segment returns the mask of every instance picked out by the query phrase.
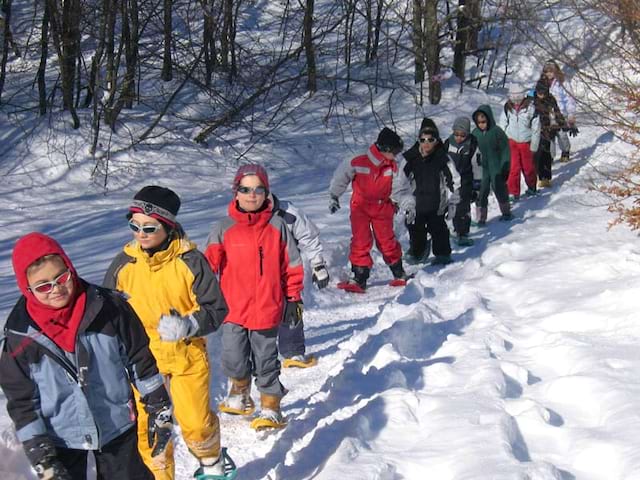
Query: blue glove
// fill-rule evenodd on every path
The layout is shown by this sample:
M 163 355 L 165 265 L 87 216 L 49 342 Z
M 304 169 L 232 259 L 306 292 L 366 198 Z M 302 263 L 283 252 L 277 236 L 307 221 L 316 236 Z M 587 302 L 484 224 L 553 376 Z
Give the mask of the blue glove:
M 331 214 L 333 214 L 338 210 L 341 208 L 339 203 L 339 199 L 335 195 L 331 195 L 330 197 L 329 206 L 329 210 Z

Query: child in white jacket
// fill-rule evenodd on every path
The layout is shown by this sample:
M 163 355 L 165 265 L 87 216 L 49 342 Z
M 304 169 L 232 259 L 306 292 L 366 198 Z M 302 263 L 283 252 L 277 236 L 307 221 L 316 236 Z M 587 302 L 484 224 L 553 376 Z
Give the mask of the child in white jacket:
M 527 96 L 524 88 L 512 84 L 509 91 L 509 100 L 505 103 L 499 124 L 508 137 L 511 155 L 510 169 L 507 184 L 510 200 L 515 202 L 520 198 L 521 186 L 521 175 L 523 175 L 527 187 L 526 195 L 536 195 L 536 187 L 537 177 L 533 154 L 538 148 L 540 132 L 538 118 L 535 114 L 533 99 Z

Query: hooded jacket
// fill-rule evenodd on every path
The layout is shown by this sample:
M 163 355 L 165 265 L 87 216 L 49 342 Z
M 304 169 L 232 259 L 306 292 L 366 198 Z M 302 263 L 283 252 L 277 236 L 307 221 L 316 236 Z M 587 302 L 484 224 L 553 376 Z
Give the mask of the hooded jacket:
M 228 216 L 215 224 L 208 237 L 205 254 L 210 266 L 219 277 L 221 288 L 230 310 L 224 321 L 240 325 L 249 330 L 263 330 L 277 327 L 282 319 L 286 301 L 300 301 L 303 284 L 303 267 L 297 246 L 282 217 L 273 214 L 271 201 L 267 199 L 265 207 L 256 212 L 245 212 L 240 210 L 235 199 L 228 205 Z
M 341 163 L 334 173 L 329 190 L 331 196 L 340 197 L 352 182 L 351 209 L 361 204 L 382 204 L 391 202 L 396 204 L 403 212 L 415 208 L 415 200 L 412 194 L 406 175 L 401 174 L 404 167 L 404 159 L 399 166 L 395 159 L 388 159 L 383 156 L 374 143 L 369 148 L 367 153 Z
M 23 443 L 42 439 L 60 447 L 84 450 L 97 450 L 137 424 L 130 382 L 134 383 L 147 405 L 159 405 L 168 402 L 168 396 L 154 358 L 149 349 L 149 340 L 139 319 L 123 298 L 113 292 L 78 280 L 86 297 L 85 306 L 75 337 L 74 353 L 65 351 L 47 336 L 29 314 L 27 307 L 28 300 L 23 294 L 12 310 L 4 327 L 5 341 L 0 360 L 0 385 L 7 399 L 7 410 L 15 425 L 18 439 Z M 36 259 L 44 256 L 39 252 L 35 252 Z
M 507 176 L 510 168 L 510 149 L 507 136 L 501 128 L 496 124 L 492 110 L 489 105 L 482 105 L 473 113 L 472 117 L 475 124 L 478 113 L 483 113 L 488 119 L 487 129 L 484 132 L 477 127 L 471 132 L 477 139 L 483 162 L 483 180 L 494 178 L 499 175 Z
M 532 97 L 525 97 L 521 103 L 516 105 L 510 100 L 505 103 L 500 119 L 499 125 L 504 131 L 508 138 L 518 143 L 524 143 L 531 142 L 530 151 L 536 151 L 539 142 L 540 128 L 539 120 L 535 115 L 535 106 Z

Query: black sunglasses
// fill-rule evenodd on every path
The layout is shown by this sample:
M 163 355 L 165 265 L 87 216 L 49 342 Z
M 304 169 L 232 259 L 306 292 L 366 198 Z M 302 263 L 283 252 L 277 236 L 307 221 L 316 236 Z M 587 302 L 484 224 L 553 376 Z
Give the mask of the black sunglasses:
M 237 189 L 238 192 L 244 194 L 248 194 L 252 192 L 253 192 L 257 195 L 262 195 L 266 194 L 267 190 L 266 187 L 262 186 L 258 186 L 254 188 L 245 186 L 239 186 Z
M 431 144 L 436 142 L 437 140 L 436 138 L 432 137 L 423 137 L 419 139 L 420 144 L 421 143 L 427 143 Z
M 163 226 L 159 225 L 146 225 L 142 226 L 132 221 L 129 221 L 128 225 L 131 230 L 135 233 L 139 233 L 141 231 L 146 234 L 153 234 L 157 232 Z

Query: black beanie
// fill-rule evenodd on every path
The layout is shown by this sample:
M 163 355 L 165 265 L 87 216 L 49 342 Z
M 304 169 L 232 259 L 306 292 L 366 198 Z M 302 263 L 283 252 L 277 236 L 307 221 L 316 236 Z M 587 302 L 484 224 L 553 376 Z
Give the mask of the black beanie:
M 394 154 L 399 154 L 402 150 L 404 145 L 402 140 L 397 133 L 386 127 L 384 127 L 380 132 L 378 136 L 376 141 L 376 145 L 381 152 L 390 152 Z
M 135 194 L 133 201 L 129 209 L 130 214 L 135 213 L 140 213 L 157 219 L 173 228 L 177 225 L 176 217 L 180 207 L 181 202 L 177 194 L 168 188 L 157 186 L 145 186 L 140 191 Z
M 432 119 L 428 117 L 424 117 L 421 124 L 420 130 L 419 134 L 429 134 L 433 135 L 436 139 L 440 139 L 439 131 L 435 123 Z
M 540 93 L 545 95 L 549 95 L 549 87 L 547 83 L 544 80 L 540 79 L 536 84 L 536 85 L 535 89 L 536 93 Z

